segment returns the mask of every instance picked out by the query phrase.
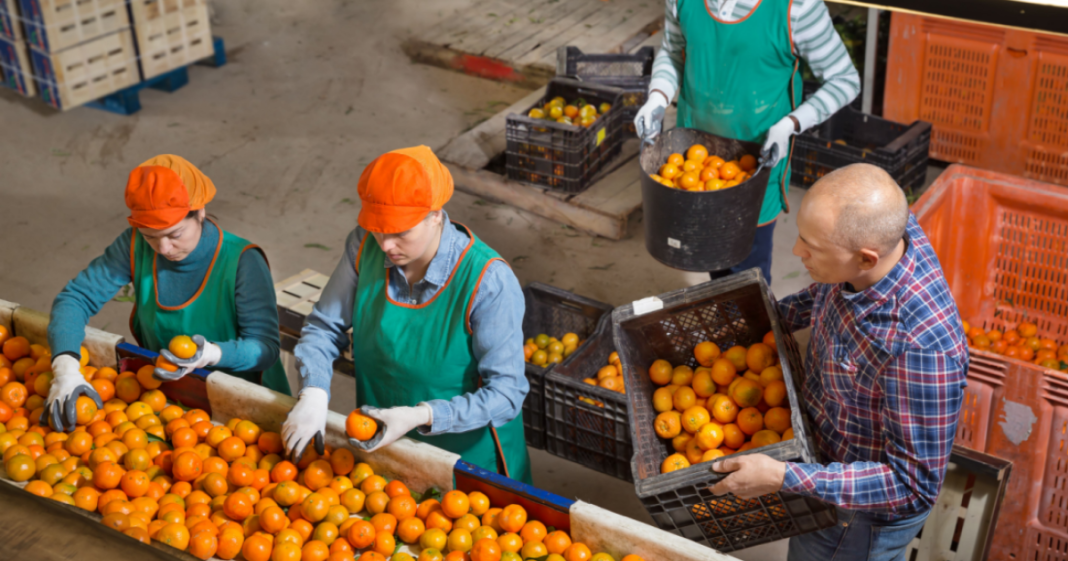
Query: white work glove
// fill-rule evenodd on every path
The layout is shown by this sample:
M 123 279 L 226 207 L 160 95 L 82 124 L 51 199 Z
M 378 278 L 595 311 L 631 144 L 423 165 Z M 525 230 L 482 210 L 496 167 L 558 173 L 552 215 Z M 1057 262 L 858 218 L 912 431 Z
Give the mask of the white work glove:
M 328 410 L 329 397 L 326 391 L 320 388 L 308 387 L 299 392 L 297 404 L 292 408 L 283 426 L 281 433 L 287 455 L 293 463 L 298 463 L 309 444 L 313 443 L 318 454 L 322 455 L 325 451 L 324 440 Z
M 80 370 L 80 363 L 78 359 L 68 354 L 63 354 L 54 358 L 52 362 L 53 381 L 47 398 L 45 407 L 40 420 L 41 424 L 50 424 L 55 431 L 71 432 L 75 427 L 77 418 L 76 402 L 79 397 L 84 395 L 94 400 L 98 409 L 103 409 L 103 404 L 97 392 L 86 380 Z
M 432 424 L 433 414 L 431 407 L 425 403 L 421 403 L 414 407 L 397 407 L 382 409 L 369 406 L 360 407 L 362 414 L 375 419 L 379 425 L 379 429 L 374 437 L 366 441 L 360 441 L 353 438 L 349 438 L 350 445 L 368 452 L 373 452 L 391 444 L 412 430 L 418 427 Z
M 796 132 L 796 126 L 794 121 L 790 116 L 786 116 L 770 128 L 768 132 L 766 141 L 761 150 L 761 162 L 770 169 L 774 167 L 783 158 L 788 156 L 790 139 Z
M 190 373 L 195 369 L 204 368 L 217 364 L 221 359 L 221 351 L 220 347 L 208 341 L 201 335 L 195 335 L 191 338 L 197 346 L 197 350 L 193 357 L 186 359 L 179 359 L 166 348 L 161 351 L 161 355 L 168 361 L 178 366 L 178 370 L 173 372 L 157 367 L 154 371 L 154 378 L 166 382 L 175 381 Z
M 661 132 L 666 109 L 669 103 L 665 95 L 658 91 L 648 93 L 647 101 L 641 108 L 635 117 L 634 123 L 637 136 L 645 142 L 652 143 L 656 136 Z

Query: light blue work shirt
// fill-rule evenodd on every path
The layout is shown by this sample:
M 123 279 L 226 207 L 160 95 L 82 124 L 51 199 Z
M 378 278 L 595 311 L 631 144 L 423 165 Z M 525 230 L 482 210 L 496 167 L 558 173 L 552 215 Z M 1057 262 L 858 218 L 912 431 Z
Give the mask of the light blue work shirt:
M 488 267 L 475 297 L 470 317 L 473 340 L 472 352 L 484 385 L 474 392 L 456 396 L 449 400 L 432 400 L 427 402 L 433 410 L 433 421 L 429 430 L 419 429 L 427 435 L 465 432 L 490 425 L 500 427 L 515 418 L 520 412 L 529 388 L 524 372 L 522 319 L 525 311 L 524 297 L 518 281 L 510 267 L 505 262 L 495 261 Z M 358 281 L 355 264 L 359 248 L 366 231 L 358 226 L 347 238 L 345 252 L 303 327 L 301 337 L 294 351 L 304 386 L 320 388 L 329 394 L 334 362 L 350 343 L 347 332 L 352 326 L 355 293 Z M 385 257 L 385 265 L 389 270 L 388 294 L 397 302 L 420 305 L 432 299 L 449 279 L 470 239 L 467 234 L 456 229 L 445 213 L 442 237 L 438 249 L 422 280 L 410 286 L 403 272 Z

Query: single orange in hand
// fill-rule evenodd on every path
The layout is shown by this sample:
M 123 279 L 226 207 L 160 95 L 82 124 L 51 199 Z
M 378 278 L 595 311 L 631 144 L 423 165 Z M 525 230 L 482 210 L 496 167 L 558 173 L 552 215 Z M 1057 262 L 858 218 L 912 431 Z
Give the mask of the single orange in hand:
M 171 339 L 168 346 L 168 350 L 178 358 L 184 360 L 193 358 L 197 352 L 197 347 L 192 338 L 186 335 L 178 335 Z
M 364 415 L 358 410 L 353 410 L 346 419 L 346 431 L 349 436 L 360 441 L 366 441 L 371 439 L 377 431 L 377 422 L 372 418 Z

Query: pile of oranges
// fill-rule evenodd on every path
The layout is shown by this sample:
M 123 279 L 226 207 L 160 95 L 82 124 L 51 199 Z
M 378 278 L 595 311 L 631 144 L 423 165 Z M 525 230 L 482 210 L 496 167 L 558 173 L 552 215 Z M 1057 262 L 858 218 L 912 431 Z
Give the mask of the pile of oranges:
M 576 333 L 568 333 L 559 339 L 544 334 L 540 334 L 533 338 L 528 338 L 524 344 L 524 352 L 525 362 L 540 366 L 545 366 L 558 363 L 571 354 L 584 342 Z
M 1023 321 L 1014 328 L 1003 332 L 997 329 L 985 330 L 981 327 L 972 325 L 967 321 L 963 321 L 963 326 L 970 347 L 1033 363 L 1042 367 L 1068 372 L 1068 345 L 1060 345 L 1053 339 L 1038 337 L 1038 328 L 1035 323 Z
M 607 364 L 599 369 L 595 378 L 591 377 L 583 380 L 586 384 L 595 385 L 607 389 L 621 393 L 626 393 L 621 362 L 619 358 L 618 353 L 613 351 L 608 357 Z
M 653 407 L 659 413 L 654 422 L 654 429 L 658 436 L 671 442 L 676 453 L 669 455 L 661 464 L 661 473 L 669 473 L 698 463 L 712 461 L 727 455 L 773 444 L 794 438 L 787 391 L 777 354 L 773 332 L 768 332 L 762 340 L 747 347 L 735 346 L 723 353 L 713 341 L 700 342 L 694 349 L 694 355 L 699 365 L 695 370 L 684 364 L 674 367 L 665 360 L 656 360 L 649 368 L 650 379 L 657 387 L 652 396 Z
M 242 559 L 249 561 L 355 561 L 448 561 L 515 561 L 540 557 L 552 561 L 615 561 L 608 553 L 593 554 L 585 544 L 572 542 L 568 534 L 530 519 L 520 504 L 494 508 L 484 493 L 451 491 L 437 499 L 435 489 L 420 497 L 399 480 L 389 481 L 364 463 L 357 463 L 350 449 L 328 447 L 321 457 L 309 446 L 298 465 L 282 459 L 282 437 L 247 420 L 232 419 L 224 425 L 213 423 L 206 411 L 168 404 L 159 390 L 142 388 L 140 373 L 155 367 L 149 364 L 136 373 L 83 367 L 91 382 L 107 381 L 112 384 L 95 384 L 106 403 L 100 411 L 87 396 L 77 399 L 77 427 L 68 434 L 38 423 L 41 411 L 29 412 L 25 376 L 31 367 L 0 367 L 0 375 L 13 377 L 0 400 L 0 449 L 4 462 L 3 474 L 31 493 L 102 515 L 101 523 L 145 543 L 156 540 L 201 558 Z M 14 337 L 3 345 L 5 364 L 18 363 L 24 350 L 46 356 L 47 350 Z M 643 561 L 631 554 L 621 561 Z M 47 372 L 32 373 L 40 380 Z
M 695 144 L 688 149 L 685 156 L 677 153 L 671 154 L 655 175 L 651 175 L 652 179 L 668 187 L 691 191 L 713 191 L 733 187 L 749 179 L 752 173 L 757 167 L 757 160 L 752 156 L 747 154 L 736 160 L 726 161 L 717 155 L 709 155 L 707 148 L 699 144 Z
M 584 128 L 590 127 L 601 116 L 608 112 L 611 108 L 611 104 L 604 102 L 598 106 L 587 102 L 583 99 L 578 99 L 569 104 L 563 97 L 557 96 L 544 103 L 541 107 L 534 107 L 528 112 L 528 116 L 532 118 L 549 120 L 564 124 L 580 126 Z

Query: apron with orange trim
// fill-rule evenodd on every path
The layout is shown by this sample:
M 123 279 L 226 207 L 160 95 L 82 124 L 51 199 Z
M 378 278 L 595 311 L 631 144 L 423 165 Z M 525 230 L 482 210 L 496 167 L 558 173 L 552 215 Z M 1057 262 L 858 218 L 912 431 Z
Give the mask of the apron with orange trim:
M 165 307 L 157 301 L 155 265 L 157 254 L 135 228 L 131 243 L 135 305 L 130 320 L 131 330 L 141 347 L 157 352 L 166 347 L 170 340 L 177 335 L 201 335 L 211 342 L 231 341 L 238 338 L 238 323 L 235 290 L 238 265 L 242 253 L 247 249 L 259 250 L 258 247 L 239 237 L 223 230 L 216 225 L 221 238 L 213 262 L 199 292 L 188 303 L 175 307 Z M 220 370 L 290 396 L 290 388 L 280 359 L 264 372 L 235 372 Z
M 373 236 L 367 234 L 357 263 L 359 275 L 353 308 L 353 353 L 355 365 L 357 406 L 368 405 L 381 408 L 409 406 L 436 399 L 447 400 L 477 391 L 481 380 L 473 350 L 473 336 L 469 328 L 469 311 L 483 272 L 490 263 L 501 258 L 464 226 L 453 224 L 470 235 L 471 241 L 446 284 L 431 300 L 421 305 L 395 303 L 388 295 L 388 272 L 384 253 Z M 413 429 L 406 436 L 459 454 L 465 461 L 523 482 L 532 483 L 521 414 L 498 429 L 488 426 L 467 432 L 426 436 Z
M 709 13 L 705 0 L 678 0 L 678 17 L 686 42 L 682 85 L 678 101 L 677 126 L 698 129 L 720 136 L 746 141 L 764 143 L 769 129 L 793 110 L 802 94 L 802 82 L 796 74 L 799 58 L 794 54 L 790 25 L 790 0 L 760 0 L 745 18 L 735 22 L 723 22 Z M 762 225 L 773 221 L 781 211 L 788 210 L 786 195 L 789 179 L 790 154 L 785 154 L 771 172 L 758 221 Z M 787 152 L 792 152 L 792 138 Z

